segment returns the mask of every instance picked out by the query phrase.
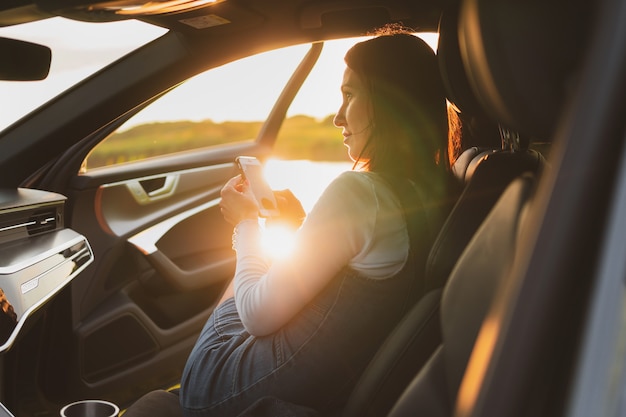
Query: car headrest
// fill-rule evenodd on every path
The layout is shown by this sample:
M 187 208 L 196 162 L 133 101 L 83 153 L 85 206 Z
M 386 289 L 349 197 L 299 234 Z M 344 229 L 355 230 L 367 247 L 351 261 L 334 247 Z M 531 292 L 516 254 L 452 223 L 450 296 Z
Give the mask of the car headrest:
M 446 91 L 446 95 L 461 123 L 459 127 L 461 136 L 461 150 L 472 146 L 487 147 L 498 149 L 502 147 L 502 143 L 497 123 L 485 111 L 473 92 L 463 65 L 460 52 L 458 30 L 458 10 L 450 8 L 442 13 L 439 23 L 439 34 L 437 50 L 437 56 L 440 73 Z
M 476 97 L 472 89 L 463 65 L 459 43 L 458 28 L 458 12 L 455 8 L 443 12 L 440 18 L 438 31 L 439 33 L 437 51 L 438 64 L 448 99 L 456 108 L 459 113 L 478 116 L 487 115 Z
M 584 50 L 585 28 L 589 26 L 589 22 L 581 22 L 582 17 L 589 19 L 590 13 L 581 12 L 580 7 L 592 7 L 579 0 L 569 1 L 557 0 L 463 0 L 459 16 L 459 44 L 462 58 L 472 90 L 485 109 L 500 123 L 507 127 L 540 139 L 549 140 L 558 120 L 562 106 L 574 86 L 577 68 Z
M 461 154 L 452 166 L 452 173 L 459 183 L 464 185 L 469 182 L 477 166 L 484 158 L 484 156 L 497 151 L 496 149 L 473 146 L 463 151 Z

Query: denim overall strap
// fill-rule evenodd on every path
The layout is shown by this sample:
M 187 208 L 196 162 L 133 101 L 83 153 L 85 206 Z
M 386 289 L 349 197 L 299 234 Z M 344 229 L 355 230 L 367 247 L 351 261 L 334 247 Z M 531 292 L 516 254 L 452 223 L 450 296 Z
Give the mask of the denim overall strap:
M 423 190 L 412 180 L 394 177 L 390 175 L 382 174 L 381 176 L 393 191 L 396 197 L 400 201 L 410 240 L 409 249 L 409 261 L 405 267 L 412 270 L 407 272 L 414 277 L 410 301 L 411 306 L 429 290 L 425 278 L 426 263 L 432 246 L 445 219 L 445 212 L 440 204 L 425 204 L 430 200 L 426 198 Z

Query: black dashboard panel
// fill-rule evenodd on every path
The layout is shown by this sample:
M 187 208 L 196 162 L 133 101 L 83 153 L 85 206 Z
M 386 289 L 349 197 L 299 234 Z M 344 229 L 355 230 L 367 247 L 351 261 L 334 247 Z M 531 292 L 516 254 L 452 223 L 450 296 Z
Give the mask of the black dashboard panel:
M 86 238 L 74 231 L 64 227 L 63 214 L 65 197 L 55 193 L 30 189 L 18 189 L 14 190 L 0 190 L 0 353 L 10 348 L 27 318 L 66 285 L 79 273 L 93 261 L 93 253 Z

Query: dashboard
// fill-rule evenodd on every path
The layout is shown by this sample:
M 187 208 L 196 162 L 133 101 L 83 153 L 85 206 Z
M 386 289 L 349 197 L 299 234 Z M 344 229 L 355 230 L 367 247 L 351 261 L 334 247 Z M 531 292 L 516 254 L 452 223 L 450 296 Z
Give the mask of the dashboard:
M 64 226 L 64 206 L 66 198 L 59 194 L 38 190 L 21 188 L 12 190 L 0 190 L 0 352 L 8 350 L 14 342 L 28 317 L 54 296 L 93 261 L 93 253 L 87 239 L 80 234 Z

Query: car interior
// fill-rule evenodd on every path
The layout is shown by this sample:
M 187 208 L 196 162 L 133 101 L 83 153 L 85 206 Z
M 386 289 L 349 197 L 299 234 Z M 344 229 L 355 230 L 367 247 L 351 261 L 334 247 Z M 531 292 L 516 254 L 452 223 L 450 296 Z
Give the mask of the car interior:
M 19 0 L 0 6 L 0 27 L 60 16 L 90 23 L 136 19 L 167 29 L 163 35 L 119 59 L 0 132 L 0 167 L 10 175 L 0 176 L 0 287 L 3 312 L 10 320 L 0 339 L 0 412 L 20 417 L 58 415 L 60 407 L 80 399 L 101 398 L 125 408 L 152 390 L 168 390 L 173 399 L 185 360 L 234 270 L 230 227 L 219 214 L 219 189 L 237 170 L 234 157 L 246 154 L 268 159 L 292 101 L 318 59 L 324 41 L 361 35 L 387 23 L 400 23 L 419 32 L 438 32 L 437 56 L 449 103 L 463 122 L 463 145 L 452 169 L 461 189 L 418 277 L 428 289 L 392 331 L 334 417 L 609 415 L 597 411 L 621 403 L 620 394 L 597 394 L 604 385 L 614 387 L 621 376 L 594 376 L 585 364 L 598 361 L 599 348 L 591 349 L 593 316 L 613 304 L 597 302 L 606 241 L 619 218 L 619 197 L 624 127 L 619 111 L 624 107 L 625 7 L 617 0 L 590 2 L 495 0 L 319 0 L 277 1 L 224 0 L 213 3 L 69 0 L 39 1 Z M 143 109 L 188 78 L 248 56 L 298 43 L 312 45 L 292 75 L 253 141 L 240 142 L 81 172 L 82 163 L 91 150 Z M 13 59 L 0 61 L 1 80 L 45 79 L 55 52 L 39 45 L 0 38 L 0 53 Z

